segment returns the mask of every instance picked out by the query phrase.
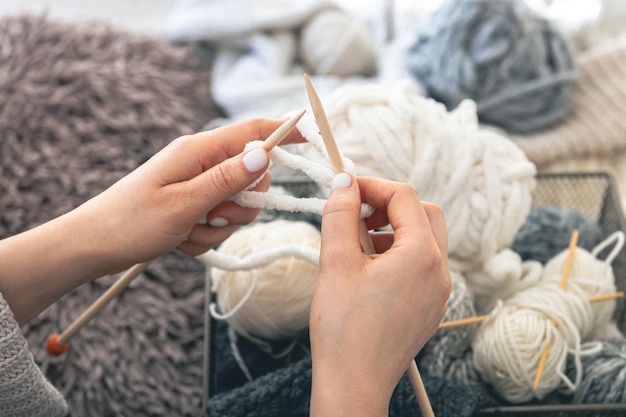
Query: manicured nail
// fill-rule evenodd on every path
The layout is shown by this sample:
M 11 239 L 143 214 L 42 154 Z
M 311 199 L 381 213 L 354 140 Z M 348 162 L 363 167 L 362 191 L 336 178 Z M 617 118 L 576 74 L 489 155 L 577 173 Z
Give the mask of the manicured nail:
M 209 225 L 215 227 L 222 227 L 228 225 L 229 223 L 227 219 L 222 217 L 215 217 L 208 221 L 208 223 Z
M 250 173 L 254 173 L 264 168 L 268 162 L 268 158 L 267 154 L 263 149 L 259 148 L 255 148 L 243 156 L 243 161 L 247 169 Z
M 352 180 L 350 175 L 344 172 L 337 174 L 333 179 L 331 183 L 331 191 L 333 191 L 338 188 L 347 188 L 351 186 L 351 180 Z

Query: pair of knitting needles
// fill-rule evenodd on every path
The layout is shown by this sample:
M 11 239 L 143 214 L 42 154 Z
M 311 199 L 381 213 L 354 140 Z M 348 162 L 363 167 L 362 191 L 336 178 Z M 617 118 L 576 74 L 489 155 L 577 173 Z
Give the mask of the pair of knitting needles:
M 307 74 L 304 74 L 306 88 L 313 113 L 334 171 L 337 174 L 343 172 L 345 167 L 328 121 L 324 108 L 318 95 L 314 88 L 310 79 Z M 424 417 L 434 417 L 434 413 L 415 360 L 412 360 L 407 372 L 410 381 L 421 412 Z M 360 221 L 360 243 L 365 254 L 372 254 L 376 252 L 364 221 Z
M 69 340 L 83 327 L 89 322 L 115 297 L 121 292 L 142 272 L 148 267 L 151 261 L 138 264 L 127 270 L 121 278 L 120 278 L 61 333 L 56 333 L 50 336 L 46 343 L 46 349 L 49 355 L 54 356 L 59 356 L 67 351 L 70 347 Z M 265 150 L 269 152 L 283 140 L 293 129 L 307 110 L 303 110 L 280 125 L 261 145 Z

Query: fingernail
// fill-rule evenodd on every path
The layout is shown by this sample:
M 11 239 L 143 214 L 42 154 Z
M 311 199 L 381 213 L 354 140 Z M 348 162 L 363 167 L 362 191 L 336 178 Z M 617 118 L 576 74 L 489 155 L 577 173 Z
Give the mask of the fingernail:
M 215 227 L 222 227 L 228 225 L 229 223 L 227 219 L 223 217 L 215 217 L 208 221 L 208 223 L 209 225 Z
M 333 191 L 338 188 L 347 188 L 351 186 L 351 180 L 352 180 L 350 175 L 344 172 L 343 172 L 336 175 L 331 182 L 331 191 Z
M 247 169 L 250 173 L 254 173 L 264 168 L 268 162 L 268 158 L 267 154 L 263 149 L 259 148 L 255 148 L 243 156 L 243 161 Z

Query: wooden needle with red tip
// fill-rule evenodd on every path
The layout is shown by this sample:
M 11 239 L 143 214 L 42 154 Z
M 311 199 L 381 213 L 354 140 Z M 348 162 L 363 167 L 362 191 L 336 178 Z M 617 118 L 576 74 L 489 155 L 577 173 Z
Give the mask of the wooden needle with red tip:
M 69 340 L 85 325 L 108 304 L 111 300 L 123 290 L 143 271 L 147 268 L 150 262 L 145 262 L 134 266 L 125 272 L 125 274 L 119 279 L 60 334 L 56 333 L 50 336 L 46 343 L 46 350 L 50 356 L 59 356 L 66 352 L 70 347 Z M 284 122 L 264 142 L 262 146 L 268 153 L 274 147 L 278 145 L 292 130 L 302 117 L 306 110 L 303 110 Z

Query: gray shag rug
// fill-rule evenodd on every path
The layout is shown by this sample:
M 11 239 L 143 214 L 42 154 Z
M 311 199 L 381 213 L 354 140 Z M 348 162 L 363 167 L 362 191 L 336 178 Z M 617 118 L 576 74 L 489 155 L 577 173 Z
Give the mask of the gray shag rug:
M 139 165 L 177 136 L 198 131 L 209 121 L 221 115 L 209 92 L 210 62 L 202 59 L 187 47 L 172 45 L 158 39 L 119 30 L 102 23 L 90 22 L 79 25 L 55 21 L 46 16 L 18 16 L 0 19 L 0 238 L 16 234 L 68 211 L 104 189 Z M 45 343 L 50 334 L 62 331 L 91 303 L 108 288 L 117 277 L 104 277 L 80 288 L 64 297 L 23 328 L 34 356 L 48 378 L 66 397 L 73 416 L 201 416 L 202 382 L 204 288 L 203 267 L 200 262 L 173 252 L 157 260 L 118 297 L 72 339 L 70 351 L 58 358 L 50 358 L 45 351 Z

